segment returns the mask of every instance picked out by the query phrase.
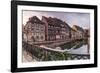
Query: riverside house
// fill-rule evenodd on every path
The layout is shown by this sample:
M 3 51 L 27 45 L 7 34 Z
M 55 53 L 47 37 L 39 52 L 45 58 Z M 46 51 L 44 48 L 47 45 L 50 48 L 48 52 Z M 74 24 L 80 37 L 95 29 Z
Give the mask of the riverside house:
M 45 24 L 39 19 L 37 18 L 39 17 L 34 16 L 30 18 L 29 19 L 24 28 L 26 32 L 25 32 L 27 36 L 26 35 L 27 39 L 26 37 L 27 41 L 28 42 L 32 42 L 30 43 L 35 42 L 45 41 Z
M 74 29 L 76 31 L 74 35 L 76 38 L 74 39 L 80 39 L 84 38 L 84 29 L 82 27 L 75 25 L 73 25 L 72 29 Z
M 72 28 L 71 29 L 71 40 L 76 40 L 77 38 L 77 34 L 76 36 L 77 32 L 77 31 Z
M 60 34 L 61 36 L 61 27 L 60 23 L 57 23 L 57 19 L 55 18 L 48 17 L 50 18 L 48 18 L 44 16 L 42 16 L 42 20 L 45 24 L 46 32 L 45 33 L 46 41 L 53 41 L 61 39 Z
M 84 37 L 85 39 L 90 37 L 90 33 L 89 29 L 84 29 Z
M 70 34 L 70 28 L 68 24 L 57 18 L 48 17 L 48 18 L 44 16 L 43 15 L 42 20 L 45 24 L 46 29 L 45 36 L 47 41 L 51 41 L 64 40 L 69 39 L 70 35 L 69 32 Z
M 84 38 L 84 32 L 83 28 L 76 25 L 73 25 L 72 29 L 66 22 L 65 22 L 60 19 L 51 17 L 47 17 L 43 16 L 42 17 L 41 21 L 37 16 L 32 16 L 34 17 L 30 17 L 26 24 L 27 25 L 24 25 L 22 26 L 24 31 L 23 34 L 24 32 L 23 36 L 24 34 L 24 40 L 27 42 L 33 44 L 31 43 L 36 42 L 38 45 L 38 42 L 42 43 L 57 42 L 61 42 L 59 41 L 66 42 L 72 40 L 80 39 Z
M 64 22 L 60 25 L 62 26 L 61 29 L 61 36 L 62 40 L 67 40 L 71 39 L 71 33 L 70 35 L 71 29 L 71 27 L 66 23 Z

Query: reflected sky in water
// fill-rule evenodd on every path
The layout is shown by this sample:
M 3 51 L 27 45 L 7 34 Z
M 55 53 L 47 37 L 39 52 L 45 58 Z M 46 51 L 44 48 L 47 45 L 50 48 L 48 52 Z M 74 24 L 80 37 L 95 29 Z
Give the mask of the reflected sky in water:
M 69 49 L 69 52 L 73 54 L 89 54 L 89 50 L 88 46 L 87 41 L 82 40 L 80 41 L 76 41 L 68 43 L 66 43 L 59 46 L 63 49 Z
M 75 49 L 70 50 L 70 53 L 75 54 L 88 54 L 88 46 L 86 45 L 82 45 L 84 46 L 79 47 L 81 48 Z

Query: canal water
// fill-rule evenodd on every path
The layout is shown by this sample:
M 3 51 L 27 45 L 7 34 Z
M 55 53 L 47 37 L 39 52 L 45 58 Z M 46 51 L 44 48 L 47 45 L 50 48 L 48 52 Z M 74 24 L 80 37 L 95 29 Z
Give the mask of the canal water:
M 61 49 L 69 49 L 69 52 L 72 54 L 87 54 L 85 55 L 89 54 L 89 49 L 88 44 L 86 40 L 78 40 L 80 41 L 75 41 L 63 44 L 58 47 L 61 47 Z

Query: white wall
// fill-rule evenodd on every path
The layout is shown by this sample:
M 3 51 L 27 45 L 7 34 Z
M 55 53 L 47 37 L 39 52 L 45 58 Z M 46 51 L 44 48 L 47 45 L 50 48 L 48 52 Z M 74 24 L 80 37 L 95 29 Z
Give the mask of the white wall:
M 10 71 L 10 52 L 11 54 L 10 49 L 11 51 L 10 44 L 10 32 L 11 34 L 10 28 L 11 30 L 10 23 L 10 16 L 11 18 L 10 9 L 10 0 L 0 0 L 0 73 L 9 73 Z M 58 73 L 66 73 L 64 72 L 69 73 L 81 73 L 79 72 L 84 73 L 100 73 L 100 66 L 98 68 L 92 68 L 78 69 L 63 70 L 48 71 L 34 72 L 35 73 L 53 73 L 51 72 L 55 73 L 53 72 Z M 85 4 L 98 5 L 98 13 L 100 13 L 100 4 L 99 6 L 100 0 L 32 0 L 35 1 L 39 1 L 54 2 L 59 2 L 66 3 L 64 2 L 68 3 L 81 4 Z M 98 19 L 100 19 L 100 14 L 98 14 Z M 97 31 L 100 31 L 100 25 L 98 25 L 99 30 Z M 100 52 L 100 46 L 99 45 L 98 51 Z M 100 59 L 100 58 L 99 56 L 98 60 L 99 62 L 100 61 Z M 100 36 L 100 32 L 98 36 L 99 38 Z M 97 23 L 100 24 L 100 21 Z M 98 55 L 100 56 L 100 53 Z M 100 38 L 98 39 L 99 40 L 100 40 Z M 100 64 L 100 62 L 99 63 L 99 66 Z M 97 42 L 99 43 L 100 43 L 100 42 Z M 28 71 L 27 73 L 29 73 Z

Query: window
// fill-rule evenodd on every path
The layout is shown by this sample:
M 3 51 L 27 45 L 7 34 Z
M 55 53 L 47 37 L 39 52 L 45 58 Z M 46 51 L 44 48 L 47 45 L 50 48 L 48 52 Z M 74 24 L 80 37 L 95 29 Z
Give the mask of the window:
M 31 27 L 32 32 L 34 29 L 34 27 Z
M 41 29 L 42 33 L 44 30 L 45 29 Z
M 41 36 L 41 39 L 43 39 L 43 36 Z
M 39 36 L 36 36 L 36 39 L 39 39 Z

